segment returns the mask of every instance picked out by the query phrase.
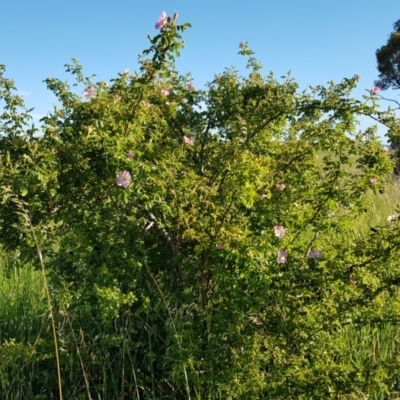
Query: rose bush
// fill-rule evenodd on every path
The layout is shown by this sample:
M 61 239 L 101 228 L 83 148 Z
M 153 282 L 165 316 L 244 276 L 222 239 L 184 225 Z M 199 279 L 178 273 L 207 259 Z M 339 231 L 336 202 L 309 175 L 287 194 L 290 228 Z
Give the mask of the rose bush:
M 137 74 L 121 73 L 107 85 L 85 77 L 76 59 L 66 68 L 83 88 L 83 95 L 75 94 L 67 84 L 57 79 L 46 79 L 47 87 L 58 97 L 59 105 L 42 120 L 42 135 L 37 135 L 34 127 L 27 128 L 30 116 L 15 91 L 14 83 L 0 74 L 0 95 L 5 105 L 1 118 L 0 181 L 4 196 L 0 209 L 0 236 L 4 248 L 18 251 L 27 259 L 36 260 L 35 234 L 51 279 L 61 322 L 69 315 L 71 333 L 60 323 L 60 336 L 63 341 L 62 361 L 66 372 L 74 351 L 73 332 L 81 332 L 83 343 L 73 373 L 63 375 L 64 391 L 73 386 L 69 381 L 83 370 L 94 380 L 88 389 L 94 395 L 102 392 L 111 375 L 126 398 L 213 398 L 252 399 L 322 398 L 364 389 L 377 379 L 373 372 L 366 373 L 343 361 L 343 344 L 335 334 L 348 324 L 365 324 L 399 316 L 395 307 L 385 307 L 400 279 L 398 224 L 395 217 L 376 234 L 357 240 L 348 233 L 355 219 L 365 211 L 368 192 L 380 190 L 391 178 L 392 164 L 371 127 L 361 132 L 356 119 L 363 115 L 388 126 L 390 132 L 398 132 L 393 113 L 379 110 L 373 93 L 360 102 L 350 96 L 359 78 L 355 77 L 302 92 L 289 76 L 277 81 L 272 74 L 263 78 L 260 65 L 245 42 L 240 42 L 240 53 L 248 57 L 249 76 L 242 77 L 232 68 L 220 73 L 203 89 L 195 88 L 191 76 L 176 73 L 174 61 L 183 45 L 181 34 L 188 26 L 163 13 L 156 24 L 159 34 L 150 38 L 150 48 L 139 57 L 140 69 Z M 113 367 L 105 374 L 96 349 L 102 347 L 102 357 L 113 360 Z

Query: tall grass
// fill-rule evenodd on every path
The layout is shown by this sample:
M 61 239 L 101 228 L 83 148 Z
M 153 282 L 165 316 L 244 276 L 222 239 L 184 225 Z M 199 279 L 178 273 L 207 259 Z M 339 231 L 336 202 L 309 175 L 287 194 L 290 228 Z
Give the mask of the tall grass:
M 366 398 L 375 400 L 394 399 L 400 398 L 400 380 L 398 364 L 400 353 L 400 329 L 399 325 L 387 323 L 376 326 L 349 326 L 340 333 L 348 349 L 347 360 L 355 369 L 361 372 L 365 375 L 371 375 L 369 386 L 365 392 L 360 394 L 360 398 Z M 374 377 L 379 377 L 379 380 Z
M 400 178 L 394 178 L 392 183 L 381 193 L 374 194 L 370 193 L 368 200 L 368 204 L 365 213 L 359 217 L 352 228 L 352 232 L 356 237 L 360 237 L 368 233 L 371 228 L 387 224 L 387 217 L 392 214 L 395 213 L 396 209 L 400 207 Z
M 371 385 L 366 392 L 360 393 L 355 397 L 340 397 L 344 399 L 370 399 L 374 400 L 393 399 L 400 399 L 400 378 L 398 365 L 400 360 L 400 325 L 392 322 L 388 322 L 373 326 L 348 325 L 339 333 L 343 338 L 348 350 L 347 359 L 350 363 L 365 374 L 381 375 L 382 381 L 386 381 L 387 385 L 379 385 L 371 380 Z M 356 238 L 360 238 L 370 232 L 371 228 L 387 225 L 387 217 L 399 210 L 400 198 L 400 179 L 394 178 L 392 183 L 381 193 L 369 194 L 366 212 L 356 220 L 351 230 L 351 234 Z M 393 301 L 399 301 L 400 292 Z
M 41 273 L 35 270 L 32 265 L 24 263 L 19 259 L 18 255 L 5 255 L 3 251 L 0 255 L 0 391 L 0 399 L 33 399 L 35 376 L 40 376 L 40 363 L 37 352 L 38 346 L 41 342 L 43 336 L 46 336 L 49 324 L 42 277 Z
M 59 399 L 57 380 L 51 318 L 46 297 L 45 284 L 42 272 L 28 263 L 24 263 L 17 255 L 6 254 L 0 250 L 0 400 L 31 400 Z M 121 320 L 113 326 L 103 326 L 100 321 L 95 321 L 86 315 L 84 310 L 67 313 L 62 294 L 58 293 L 58 310 L 54 310 L 63 371 L 64 398 L 73 400 L 84 399 L 93 399 L 112 400 L 122 398 L 141 398 L 137 385 L 133 384 L 135 376 L 128 376 L 122 380 L 123 371 L 131 372 L 135 361 L 128 352 L 124 353 L 123 344 L 129 341 L 128 333 L 135 330 L 132 319 Z M 124 397 L 127 393 L 136 394 Z M 146 398 L 150 398 L 151 394 L 147 393 Z
M 36 271 L 32 265 L 21 262 L 17 255 L 13 257 L 1 253 L 0 258 L 0 342 L 13 338 L 20 341 L 23 340 L 29 342 L 36 341 L 38 335 L 43 328 L 43 320 L 46 318 L 45 311 L 46 310 L 42 278 L 40 272 Z

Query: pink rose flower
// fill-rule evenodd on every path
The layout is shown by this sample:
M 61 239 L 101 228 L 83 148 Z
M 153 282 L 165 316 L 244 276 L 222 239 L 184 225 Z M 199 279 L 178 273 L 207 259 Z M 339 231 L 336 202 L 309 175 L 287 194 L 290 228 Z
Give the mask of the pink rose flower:
M 95 89 L 91 87 L 92 88 L 87 88 L 83 91 L 82 96 L 88 99 L 93 97 L 95 93 Z
M 134 157 L 134 153 L 132 153 L 131 151 L 127 153 L 127 157 L 130 159 L 132 159 Z
M 130 184 L 131 176 L 129 172 L 128 171 L 118 172 L 117 177 L 116 184 L 119 186 L 126 188 L 128 188 Z
M 321 251 L 317 250 L 310 250 L 307 255 L 308 255 L 309 258 L 318 259 L 323 257 L 323 255 Z
M 376 178 L 371 178 L 370 181 L 370 183 L 374 185 L 378 183 L 376 182 L 378 182 Z
M 169 96 L 169 92 L 170 93 L 167 89 L 162 89 L 161 92 L 161 94 L 165 96 Z
M 280 239 L 282 239 L 285 235 L 285 230 L 283 226 L 275 226 L 274 229 L 275 236 L 279 238 Z
M 194 84 L 192 82 L 188 82 L 190 83 L 187 83 L 187 86 L 189 89 L 193 89 L 194 88 Z
M 168 18 L 167 14 L 163 11 L 156 24 L 155 23 L 155 28 L 158 29 L 162 29 L 166 24 L 168 20 Z
M 284 190 L 285 188 L 285 184 L 281 183 L 280 184 L 276 184 L 276 189 L 279 190 Z
M 186 136 L 184 136 L 184 143 L 190 145 L 194 145 L 194 139 L 192 139 Z
M 277 263 L 279 264 L 286 263 L 288 255 L 289 254 L 285 251 L 281 249 L 279 251 L 278 249 Z
M 371 94 L 375 95 L 379 94 L 380 90 L 381 89 L 377 86 L 374 86 L 372 90 L 371 89 Z

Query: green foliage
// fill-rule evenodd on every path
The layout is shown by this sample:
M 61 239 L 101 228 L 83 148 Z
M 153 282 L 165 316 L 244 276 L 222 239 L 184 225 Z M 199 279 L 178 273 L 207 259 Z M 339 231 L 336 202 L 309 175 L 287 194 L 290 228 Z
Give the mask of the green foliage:
M 28 264 L 23 265 L 17 254 L 6 257 L 2 254 L 0 265 L 0 322 L 0 397 L 4 399 L 31 399 L 41 386 L 40 383 L 42 374 L 40 364 L 46 357 L 53 356 L 44 351 L 46 332 L 48 328 L 48 314 L 44 298 L 43 286 L 41 274 Z M 54 373 L 50 374 L 54 380 Z
M 377 67 L 379 72 L 379 79 L 375 82 L 380 88 L 384 90 L 389 88 L 398 89 L 400 88 L 400 19 L 394 23 L 394 30 L 389 37 L 386 44 L 379 49 L 376 50 Z
M 379 78 L 376 82 L 376 85 L 383 90 L 390 89 L 388 88 L 396 89 L 400 89 L 400 19 L 394 23 L 394 30 L 390 35 L 387 41 L 387 43 L 380 48 L 376 50 L 377 67 L 379 72 Z M 394 150 L 394 158 L 396 161 L 396 173 L 399 174 L 400 170 L 400 134 L 398 129 L 390 129 L 387 135 Z M 399 104 L 396 100 L 390 100 L 398 106 Z
M 370 388 L 370 379 L 346 359 L 344 338 L 336 334 L 349 324 L 365 325 L 398 318 L 398 307 L 389 306 L 400 281 L 399 251 L 400 235 L 397 221 L 356 239 L 348 233 L 367 205 L 369 193 L 383 188 L 390 180 L 393 166 L 374 133 L 374 128 L 359 132 L 356 118 L 364 114 L 396 131 L 394 114 L 379 110 L 373 95 L 361 101 L 351 98 L 357 77 L 299 92 L 297 84 L 288 76 L 279 81 L 272 75 L 262 77 L 259 63 L 251 57 L 246 78 L 232 68 L 216 75 L 203 91 L 190 86 L 190 75 L 179 75 L 173 63 L 183 44 L 180 34 L 189 25 L 176 25 L 176 19 L 170 19 L 140 58 L 140 72 L 119 74 L 109 85 L 85 77 L 77 60 L 65 67 L 84 88 L 85 101 L 58 79 L 45 80 L 61 104 L 42 120 L 43 136 L 34 136 L 34 128 L 25 131 L 29 118 L 21 99 L 13 95 L 14 85 L 1 74 L 1 95 L 6 107 L 1 119 L 0 179 L 3 195 L 0 211 L 0 238 L 5 249 L 16 250 L 35 264 L 39 245 L 52 282 L 65 393 L 68 398 L 149 398 L 248 399 L 329 398 Z M 48 396 L 57 394 L 54 381 L 47 383 Z M 282 225 L 287 233 L 279 239 L 273 231 Z M 286 252 L 285 260 L 277 260 L 278 251 Z M 246 44 L 240 53 L 252 55 Z M 55 368 L 51 357 L 45 368 Z M 312 256 L 316 250 L 322 252 L 322 258 Z M 28 205 L 21 211 L 21 201 Z

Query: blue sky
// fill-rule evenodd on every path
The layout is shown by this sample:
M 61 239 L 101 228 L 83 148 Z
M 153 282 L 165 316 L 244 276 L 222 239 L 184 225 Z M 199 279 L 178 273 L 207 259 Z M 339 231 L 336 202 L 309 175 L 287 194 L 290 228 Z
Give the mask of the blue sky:
M 127 69 L 134 70 L 137 66 L 137 55 L 148 47 L 147 34 L 156 34 L 154 25 L 163 10 L 171 15 L 178 10 L 180 23 L 190 22 L 193 27 L 184 33 L 186 45 L 178 64 L 180 71 L 192 73 L 196 87 L 201 87 L 226 67 L 235 66 L 244 73 L 245 60 L 237 55 L 239 41 L 247 41 L 265 68 L 265 76 L 271 71 L 278 77 L 290 71 L 302 88 L 331 80 L 338 82 L 344 77 L 351 77 L 356 73 L 362 77 L 354 96 L 359 97 L 372 87 L 377 76 L 375 50 L 385 44 L 395 21 L 400 18 L 400 0 L 276 0 L 154 0 L 150 1 L 124 0 L 3 0 L 1 9 L 0 40 L 1 45 L 0 62 L 7 67 L 6 76 L 15 80 L 17 87 L 30 107 L 35 107 L 34 115 L 37 119 L 50 111 L 55 100 L 42 81 L 47 77 L 68 79 L 63 66 L 75 56 L 84 66 L 86 75 L 96 74 L 99 80 L 108 80 L 116 76 L 117 72 Z M 397 92 L 384 92 L 385 97 L 397 98 Z

